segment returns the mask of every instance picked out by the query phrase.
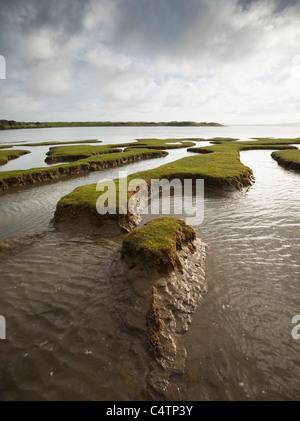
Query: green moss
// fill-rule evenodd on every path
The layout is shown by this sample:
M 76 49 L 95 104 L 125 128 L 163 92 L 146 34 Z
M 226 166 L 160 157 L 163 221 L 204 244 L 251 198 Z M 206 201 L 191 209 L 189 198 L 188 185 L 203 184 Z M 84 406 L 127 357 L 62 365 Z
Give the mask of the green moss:
M 18 158 L 23 155 L 30 153 L 29 151 L 25 150 L 5 150 L 1 149 L 0 152 L 0 164 L 1 166 L 6 164 L 9 160 L 12 160 Z
M 277 161 L 279 165 L 280 165 L 286 169 L 291 169 L 298 172 L 300 171 L 300 149 L 295 149 L 297 150 L 291 150 L 277 151 L 272 153 L 271 155 L 273 159 Z
M 174 269 L 182 270 L 182 266 L 176 251 L 181 249 L 183 245 L 187 245 L 193 252 L 194 248 L 193 243 L 197 235 L 191 226 L 186 225 L 185 221 L 180 219 L 169 217 L 161 217 L 148 222 L 141 228 L 134 230 L 127 235 L 123 242 L 122 249 L 122 256 L 134 259 L 140 258 L 142 262 L 153 268 L 157 268 L 159 271 L 167 273 Z
M 45 161 L 49 163 L 54 162 L 60 162 L 67 161 L 69 162 L 87 158 L 95 155 L 99 155 L 109 153 L 114 153 L 123 152 L 119 149 L 114 148 L 111 146 L 106 146 L 102 145 L 98 146 L 84 145 L 77 145 L 75 146 L 58 146 L 50 148 L 49 152 L 46 153 L 47 157 Z

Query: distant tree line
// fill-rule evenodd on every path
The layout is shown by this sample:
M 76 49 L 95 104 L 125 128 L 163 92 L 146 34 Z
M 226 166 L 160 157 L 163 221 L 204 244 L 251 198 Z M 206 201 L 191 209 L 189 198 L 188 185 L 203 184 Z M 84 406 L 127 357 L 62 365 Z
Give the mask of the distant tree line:
M 13 120 L 0 120 L 0 130 L 16 129 L 35 128 L 41 128 L 64 127 L 77 127 L 118 126 L 216 126 L 222 127 L 222 125 L 218 123 L 214 122 L 205 122 L 183 121 L 159 122 L 113 122 L 109 121 L 99 122 L 17 122 Z

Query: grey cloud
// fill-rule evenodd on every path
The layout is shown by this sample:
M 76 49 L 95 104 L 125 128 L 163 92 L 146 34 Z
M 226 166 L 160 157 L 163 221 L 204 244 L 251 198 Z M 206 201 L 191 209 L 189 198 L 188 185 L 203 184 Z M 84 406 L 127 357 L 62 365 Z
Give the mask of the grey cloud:
M 25 47 L 28 40 L 28 36 L 40 30 L 44 30 L 49 31 L 49 34 L 53 35 L 51 41 L 57 49 L 75 34 L 80 33 L 83 26 L 83 19 L 86 9 L 90 5 L 90 0 L 66 0 L 62 1 L 56 0 L 33 0 L 29 1 L 13 0 L 8 2 L 4 0 L 0 0 L 0 51 L 16 66 L 18 61 L 16 58 L 24 56 L 27 52 Z M 28 60 L 25 65 L 29 65 Z
M 239 108 L 240 100 L 234 93 L 245 89 L 253 105 L 257 103 L 256 95 L 251 99 L 252 85 L 246 86 L 245 78 L 267 77 L 274 65 L 267 63 L 269 56 L 278 68 L 290 60 L 290 56 L 298 54 L 290 28 L 290 21 L 293 20 L 293 28 L 297 33 L 297 17 L 300 9 L 299 1 L 290 0 L 66 0 L 0 0 L 0 52 L 7 60 L 7 76 L 6 85 L 0 85 L 1 104 L 12 112 L 11 119 L 16 109 L 30 120 L 30 114 L 40 110 L 45 119 L 73 118 L 101 118 L 99 112 L 107 113 L 105 119 L 120 119 L 126 110 L 126 119 L 138 119 L 136 104 L 139 100 L 139 112 L 153 112 L 148 119 L 153 119 L 152 115 L 159 113 L 159 103 L 166 116 L 173 102 L 177 107 L 180 116 L 180 104 L 193 103 L 196 109 L 198 97 L 207 108 L 211 97 L 217 97 L 212 109 L 221 103 L 221 92 L 225 102 L 232 98 L 232 107 Z M 22 111 L 21 105 L 28 103 L 32 107 Z M 19 106 L 14 106 L 13 97 Z
M 225 27 L 221 25 L 222 9 L 218 8 L 220 1 L 212 0 L 137 0 L 121 0 L 118 4 L 118 12 L 117 21 L 113 32 L 110 47 L 120 52 L 124 51 L 135 56 L 141 55 L 145 58 L 152 59 L 161 54 L 172 57 L 196 56 L 206 52 L 213 46 L 215 46 L 217 38 L 221 39 L 221 33 Z M 226 3 L 237 4 L 235 0 Z
M 276 0 L 274 1 L 275 5 L 274 12 L 279 13 L 285 9 L 297 5 L 299 2 L 299 0 Z M 264 0 L 238 0 L 238 4 L 242 6 L 244 9 L 248 9 L 251 5 L 256 4 L 258 4 L 264 2 Z
M 35 29 L 46 28 L 50 28 L 54 30 L 59 30 L 67 35 L 71 35 L 80 30 L 85 9 L 90 5 L 90 0 L 29 0 L 31 1 L 13 0 L 10 1 L 0 0 L 0 13 L 1 23 L 7 27 L 10 25 L 25 34 Z
M 188 58 L 197 60 L 210 58 L 216 60 L 228 60 L 232 56 L 236 56 L 250 50 L 258 44 L 260 38 L 248 27 L 235 29 L 232 25 L 231 19 L 234 14 L 240 12 L 242 7 L 246 14 L 248 5 L 255 3 L 259 7 L 259 3 L 266 4 L 268 0 L 184 0 L 119 0 L 118 5 L 118 11 L 117 20 L 113 31 L 110 45 L 115 51 L 122 52 L 147 59 L 154 59 L 159 55 L 175 60 Z M 292 3 L 292 0 L 286 0 L 286 4 Z

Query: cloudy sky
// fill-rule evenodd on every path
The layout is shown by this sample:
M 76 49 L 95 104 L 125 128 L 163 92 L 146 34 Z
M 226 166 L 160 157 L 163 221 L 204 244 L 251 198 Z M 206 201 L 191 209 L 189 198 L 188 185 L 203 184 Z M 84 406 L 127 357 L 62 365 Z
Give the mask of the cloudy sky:
M 129 121 L 161 121 L 178 120 L 217 121 L 225 124 L 286 123 L 300 121 L 300 0 L 8 0 L 0 0 L 0 54 L 6 58 L 6 80 L 0 80 L 0 118 L 22 121 L 89 121 L 94 120 Z

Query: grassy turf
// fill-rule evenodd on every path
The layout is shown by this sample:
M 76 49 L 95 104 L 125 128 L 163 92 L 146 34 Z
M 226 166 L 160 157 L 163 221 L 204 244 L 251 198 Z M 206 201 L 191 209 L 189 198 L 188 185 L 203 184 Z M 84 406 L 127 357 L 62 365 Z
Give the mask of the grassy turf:
M 74 161 L 87 158 L 94 155 L 99 155 L 109 153 L 116 153 L 122 151 L 111 146 L 102 145 L 98 146 L 84 145 L 77 145 L 75 146 L 61 146 L 51 147 L 47 153 L 47 157 L 45 161 L 49 163 L 52 162 Z
M 152 150 L 148 149 L 141 149 L 131 151 L 101 155 L 95 155 L 72 163 L 56 165 L 51 167 L 44 167 L 25 170 L 4 171 L 0 173 L 0 189 L 6 189 L 13 186 L 28 184 L 50 180 L 57 179 L 64 176 L 71 175 L 76 175 L 87 172 L 100 170 L 106 168 L 127 164 L 136 160 L 162 157 L 166 155 L 167 153 L 163 151 Z
M 0 153 L 0 164 L 1 166 L 6 164 L 9 160 L 15 159 L 23 155 L 30 153 L 29 151 L 23 150 L 2 150 L 1 148 Z
M 253 138 L 256 139 L 258 144 L 266 144 L 264 145 L 271 144 L 296 144 L 300 143 L 300 138 L 273 138 Z
M 167 273 L 176 268 L 182 271 L 182 266 L 176 251 L 181 249 L 183 245 L 187 245 L 194 252 L 193 242 L 196 237 L 194 229 L 186 224 L 184 220 L 170 217 L 161 217 L 148 222 L 142 227 L 133 231 L 127 235 L 123 242 L 122 249 L 122 256 L 134 259 L 141 258 L 143 262 L 151 267 L 159 268 L 159 271 Z
M 287 169 L 291 169 L 298 172 L 300 171 L 300 149 L 295 149 L 297 150 L 287 150 L 272 152 L 271 157 L 278 162 L 278 164 Z
M 215 138 L 205 139 L 206 140 L 212 143 L 213 144 L 219 144 L 226 141 L 236 141 L 239 139 L 235 138 L 231 138 L 217 137 L 213 137 Z
M 148 147 L 152 149 L 174 149 L 185 148 L 195 146 L 194 142 L 199 141 L 206 141 L 206 139 L 200 138 L 172 138 L 166 139 L 148 138 L 143 139 L 137 139 L 137 142 L 131 143 L 121 144 L 115 145 L 118 147 L 126 147 L 127 149 L 132 148 L 143 148 Z

